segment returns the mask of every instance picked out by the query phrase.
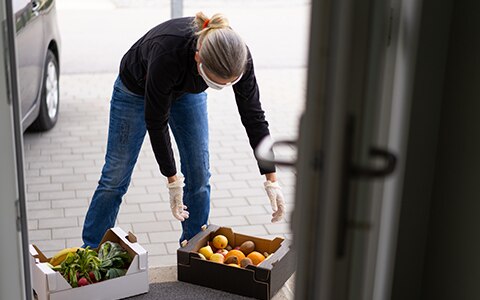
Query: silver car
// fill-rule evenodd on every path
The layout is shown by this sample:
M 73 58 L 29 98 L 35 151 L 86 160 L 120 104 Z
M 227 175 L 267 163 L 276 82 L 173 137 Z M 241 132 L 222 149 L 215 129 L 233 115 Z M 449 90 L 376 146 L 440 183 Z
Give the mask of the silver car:
M 22 123 L 24 130 L 43 131 L 51 129 L 57 121 L 59 110 L 59 67 L 60 45 L 60 36 L 57 21 L 57 14 L 54 0 L 12 0 L 16 26 L 16 42 L 20 99 L 21 103 Z

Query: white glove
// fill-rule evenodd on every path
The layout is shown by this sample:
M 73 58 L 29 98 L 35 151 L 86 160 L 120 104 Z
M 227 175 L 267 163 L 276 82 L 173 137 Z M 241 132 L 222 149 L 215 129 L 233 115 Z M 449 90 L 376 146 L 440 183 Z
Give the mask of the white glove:
M 272 218 L 271 222 L 277 222 L 281 220 L 285 212 L 285 207 L 284 196 L 282 191 L 277 181 L 273 182 L 267 180 L 264 184 L 265 189 L 270 201 L 273 212 L 272 214 Z
M 170 203 L 171 210 L 174 217 L 179 220 L 183 221 L 189 217 L 189 213 L 186 209 L 188 208 L 183 203 L 183 195 L 184 179 L 179 177 L 176 181 L 167 184 L 167 188 L 169 189 Z

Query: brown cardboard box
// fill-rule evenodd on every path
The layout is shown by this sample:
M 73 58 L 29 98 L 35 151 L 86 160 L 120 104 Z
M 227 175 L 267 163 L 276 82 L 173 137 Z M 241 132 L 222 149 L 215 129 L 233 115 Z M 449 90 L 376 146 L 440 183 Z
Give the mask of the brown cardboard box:
M 282 238 L 277 238 L 270 240 L 236 233 L 230 228 L 213 225 L 209 225 L 207 229 L 199 233 L 190 240 L 186 246 L 177 250 L 177 258 L 178 280 L 208 287 L 253 298 L 262 299 L 269 299 L 274 296 L 294 272 L 295 266 L 295 257 L 288 241 Z M 257 266 L 250 265 L 245 268 L 238 268 L 201 259 L 197 252 L 202 247 L 207 245 L 207 241 L 212 240 L 218 233 L 226 236 L 231 246 L 233 247 L 241 245 L 244 241 L 251 240 L 256 244 L 256 251 L 262 252 L 273 253 L 270 257 Z
M 104 236 L 100 244 L 106 241 L 110 241 L 118 243 L 131 255 L 132 261 L 127 271 L 126 275 L 81 287 L 72 288 L 61 274 L 51 269 L 46 263 L 51 260 L 45 256 L 35 245 L 30 245 L 29 249 L 30 253 L 30 263 L 32 278 L 32 286 L 37 300 L 60 300 L 65 299 L 74 300 L 89 299 L 104 300 L 119 299 L 139 294 L 148 292 L 149 288 L 148 277 L 148 262 L 147 251 L 136 242 L 136 238 L 131 233 L 127 235 L 121 228 L 117 227 L 108 230 Z

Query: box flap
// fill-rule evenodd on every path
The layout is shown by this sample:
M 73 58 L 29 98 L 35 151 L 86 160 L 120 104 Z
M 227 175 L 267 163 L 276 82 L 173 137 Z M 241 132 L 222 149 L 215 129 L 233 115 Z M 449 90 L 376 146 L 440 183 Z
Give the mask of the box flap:
M 116 242 L 120 244 L 129 254 L 134 260 L 134 261 L 138 261 L 138 269 L 143 270 L 148 269 L 148 262 L 147 253 L 146 249 L 136 242 L 132 242 L 129 240 L 136 240 L 135 234 L 131 233 L 127 234 L 124 230 L 119 227 L 115 227 L 109 229 L 105 234 L 102 240 L 99 244 L 100 245 L 107 241 Z M 135 258 L 138 254 L 138 260 L 135 260 Z M 98 247 L 96 250 L 98 251 Z
M 278 239 L 278 241 L 277 238 L 272 241 L 272 246 L 274 246 L 273 248 L 277 247 L 278 248 L 274 251 L 270 253 L 273 253 L 257 266 L 263 268 L 268 269 L 272 269 L 275 264 L 281 259 L 285 257 L 286 254 L 290 251 L 291 251 L 290 246 L 291 245 L 290 241 L 282 239 Z
M 180 247 L 177 251 L 177 263 L 185 265 L 190 265 L 190 258 L 191 254 L 195 254 L 194 255 L 199 258 L 200 256 L 191 252 L 196 252 L 202 247 L 206 245 L 211 233 L 217 231 L 219 227 L 215 225 L 209 225 L 206 229 L 200 232 L 191 239 L 188 242 L 185 247 Z
M 32 244 L 30 244 L 29 247 L 29 251 L 31 256 L 35 258 L 38 258 L 40 262 L 48 262 L 49 260 L 41 251 L 36 245 Z
M 48 289 L 51 291 L 57 291 L 61 290 L 70 289 L 71 287 L 61 274 L 53 270 L 45 263 L 40 263 L 36 264 L 37 268 L 45 275 L 47 282 Z

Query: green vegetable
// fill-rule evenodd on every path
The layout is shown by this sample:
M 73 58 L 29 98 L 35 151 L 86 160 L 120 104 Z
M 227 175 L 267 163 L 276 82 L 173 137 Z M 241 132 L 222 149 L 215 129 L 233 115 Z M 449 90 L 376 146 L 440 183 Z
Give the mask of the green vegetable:
M 132 260 L 128 252 L 121 247 L 118 243 L 107 241 L 100 246 L 98 253 L 88 247 L 84 249 L 80 248 L 75 252 L 68 253 L 64 261 L 58 266 L 52 266 L 53 270 L 60 272 L 72 287 L 76 287 L 100 281 L 104 279 L 109 279 L 119 277 L 125 275 L 128 267 Z
M 58 266 L 52 268 L 52 269 L 60 272 L 66 279 L 72 287 L 78 287 L 78 278 L 84 277 L 90 279 L 89 273 L 92 272 L 97 280 L 101 280 L 100 268 L 101 262 L 97 255 L 97 252 L 88 247 L 84 249 L 79 249 L 74 253 L 69 253 L 64 261 Z M 91 279 L 89 283 L 92 283 Z
M 105 274 L 105 278 L 108 279 L 114 278 L 125 275 L 128 267 L 132 259 L 126 250 L 125 250 L 117 243 L 106 241 L 101 245 L 99 250 L 98 257 L 101 262 L 99 268 L 101 272 Z

